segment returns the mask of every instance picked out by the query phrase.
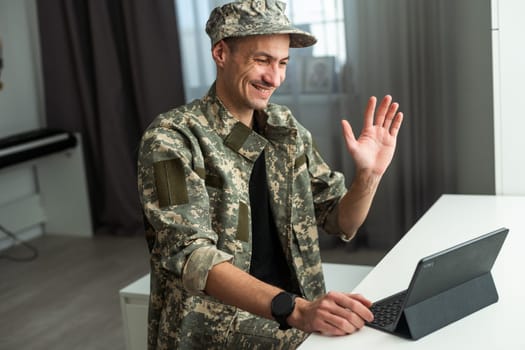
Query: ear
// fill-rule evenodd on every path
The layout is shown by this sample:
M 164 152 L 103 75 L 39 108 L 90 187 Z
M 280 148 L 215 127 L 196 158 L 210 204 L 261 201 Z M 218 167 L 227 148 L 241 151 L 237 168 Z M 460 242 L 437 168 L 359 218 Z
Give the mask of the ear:
M 219 42 L 215 44 L 212 48 L 212 57 L 218 67 L 223 67 L 226 60 L 226 58 L 229 53 L 229 48 L 223 40 L 220 40 Z

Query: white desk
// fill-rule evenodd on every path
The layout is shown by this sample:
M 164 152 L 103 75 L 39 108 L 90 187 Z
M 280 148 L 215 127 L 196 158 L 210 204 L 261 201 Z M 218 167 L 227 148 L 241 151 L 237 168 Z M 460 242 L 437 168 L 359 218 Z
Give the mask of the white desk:
M 403 238 L 363 280 L 354 290 L 374 301 L 407 288 L 418 259 L 500 227 L 508 227 L 510 232 L 492 270 L 499 297 L 499 301 L 416 341 L 408 340 L 370 328 L 366 326 L 355 335 L 340 337 L 325 337 L 314 333 L 300 346 L 300 350 L 316 349 L 423 349 L 427 350 L 442 349 L 525 349 L 525 337 L 523 333 L 523 322 L 525 287 L 524 259 L 525 249 L 525 197 L 497 196 L 489 196 L 443 195 L 432 207 L 413 227 Z

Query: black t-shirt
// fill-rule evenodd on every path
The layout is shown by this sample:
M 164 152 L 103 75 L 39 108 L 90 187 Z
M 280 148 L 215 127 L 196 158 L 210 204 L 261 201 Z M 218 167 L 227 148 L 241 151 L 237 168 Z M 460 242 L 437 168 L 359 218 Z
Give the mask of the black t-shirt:
M 274 219 L 270 206 L 265 164 L 265 152 L 263 151 L 256 161 L 254 165 L 250 179 L 249 188 L 252 222 L 252 253 L 250 270 L 250 274 L 263 281 L 288 291 L 296 292 L 292 278 L 290 268 L 286 260 Z M 258 131 L 255 125 L 253 130 Z

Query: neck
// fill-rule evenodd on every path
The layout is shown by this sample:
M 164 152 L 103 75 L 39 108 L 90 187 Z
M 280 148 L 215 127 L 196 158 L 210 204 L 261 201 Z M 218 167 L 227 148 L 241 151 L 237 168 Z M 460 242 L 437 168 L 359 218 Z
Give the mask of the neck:
M 236 119 L 243 123 L 245 125 L 251 128 L 253 124 L 253 120 L 254 110 L 249 108 L 239 108 L 228 96 L 224 91 L 225 91 L 217 80 L 216 87 L 216 95 L 217 97 L 231 114 Z

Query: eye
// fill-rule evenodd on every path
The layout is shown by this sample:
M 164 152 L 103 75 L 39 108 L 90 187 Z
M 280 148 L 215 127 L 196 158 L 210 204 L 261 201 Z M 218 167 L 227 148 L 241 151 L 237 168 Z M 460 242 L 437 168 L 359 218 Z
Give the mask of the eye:
M 255 62 L 262 64 L 267 64 L 269 63 L 269 59 L 265 58 L 255 58 Z

